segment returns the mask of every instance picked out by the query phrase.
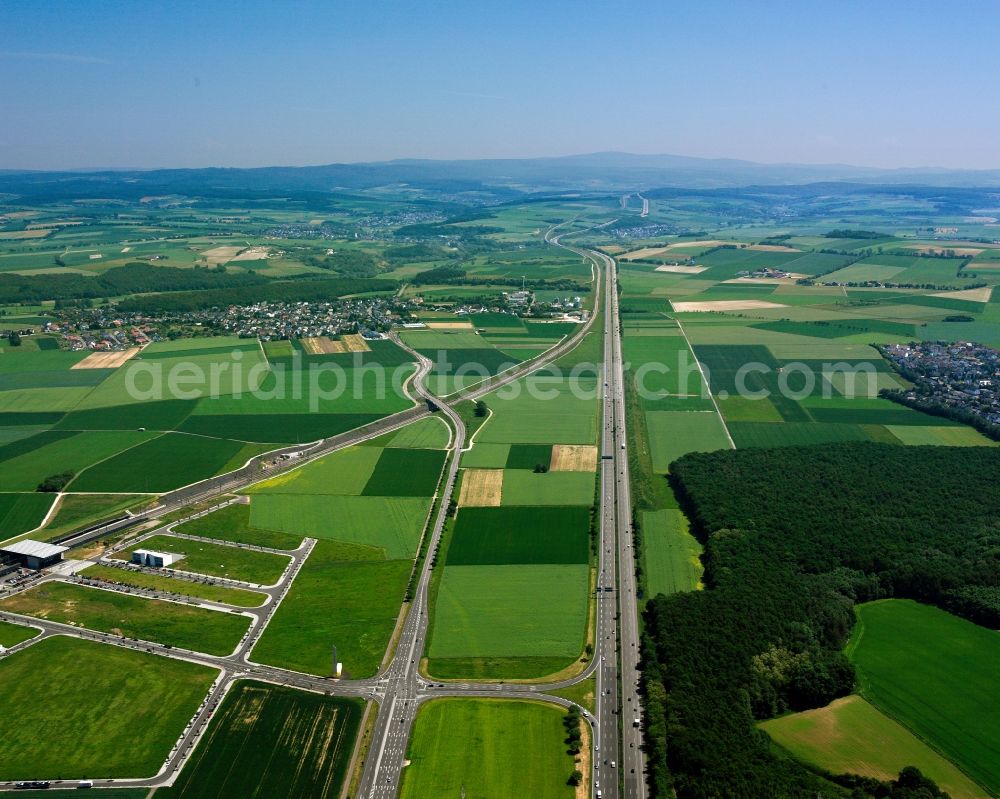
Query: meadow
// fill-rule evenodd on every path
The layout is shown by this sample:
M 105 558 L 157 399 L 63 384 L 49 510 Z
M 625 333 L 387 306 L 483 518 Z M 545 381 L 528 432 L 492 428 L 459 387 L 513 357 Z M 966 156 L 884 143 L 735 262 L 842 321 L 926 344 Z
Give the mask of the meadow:
M 858 669 L 861 695 L 928 742 L 993 794 L 1000 793 L 1000 716 L 995 712 L 1000 698 L 995 677 L 996 664 L 1000 661 L 1000 641 L 996 633 L 939 609 L 907 600 L 887 600 L 857 606 L 857 625 L 847 652 Z
M 835 701 L 826 707 L 788 715 L 764 722 L 760 726 L 780 746 L 798 759 L 836 774 L 851 773 L 887 781 L 894 779 L 905 766 L 916 766 L 925 775 L 933 780 L 954 799 L 981 799 L 986 793 L 950 762 L 904 727 L 857 695 L 852 695 Z
M 62 582 L 50 582 L 4 599 L 0 603 L 4 610 L 123 637 L 149 641 L 213 655 L 227 655 L 233 652 L 250 625 L 250 619 L 245 616 L 193 607 L 189 605 L 146 598 Z
M 533 799 L 572 799 L 576 791 L 566 783 L 575 766 L 572 756 L 567 755 L 561 707 L 535 702 L 477 699 L 438 699 L 423 705 L 416 717 L 400 789 L 400 799 L 422 799 L 429 797 L 459 796 L 464 790 L 468 796 L 480 799 L 506 799 L 512 796 L 529 796 Z
M 173 786 L 156 792 L 161 799 L 212 799 L 225 796 L 237 796 L 249 799 L 335 799 L 340 796 L 350 762 L 363 711 L 361 700 L 332 697 L 257 682 L 239 682 L 231 689 L 213 718 L 210 726 Z
M 344 664 L 345 675 L 354 678 L 369 677 L 377 671 L 396 623 L 411 567 L 408 560 L 376 561 L 348 560 L 343 544 L 319 540 L 251 654 L 254 661 L 321 676 L 332 674 L 332 648 L 336 645 L 339 660 Z
M 129 561 L 135 548 L 181 554 L 185 557 L 170 567 L 178 570 L 235 580 L 264 586 L 276 584 L 290 563 L 286 556 L 239 547 L 160 534 L 153 536 L 112 556 L 120 560 Z
M 148 777 L 156 773 L 217 675 L 215 670 L 199 665 L 58 635 L 40 642 L 0 662 L 0 677 L 5 685 L 0 716 L 0 780 L 77 778 Z M 44 693 L 49 701 L 37 702 L 37 697 Z

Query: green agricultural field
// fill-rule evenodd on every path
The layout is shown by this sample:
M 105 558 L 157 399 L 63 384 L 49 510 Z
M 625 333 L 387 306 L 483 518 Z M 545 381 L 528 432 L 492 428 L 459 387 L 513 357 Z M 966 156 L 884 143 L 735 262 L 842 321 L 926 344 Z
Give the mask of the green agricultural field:
M 406 449 L 387 448 L 383 450 L 375 467 L 362 493 L 369 496 L 416 497 L 431 497 L 435 492 L 445 460 L 445 453 L 440 450 Z
M 37 493 L 0 493 L 0 536 L 6 538 L 15 537 L 34 529 L 42 523 L 54 500 L 54 495 Z
M 240 797 L 246 799 L 338 799 L 347 773 L 363 712 L 361 700 L 329 697 L 263 683 L 239 682 L 231 689 L 212 721 L 209 729 L 172 787 L 156 791 L 158 799 L 218 799 L 222 797 Z
M 266 598 L 264 594 L 252 591 L 175 578 L 162 574 L 129 570 L 96 564 L 87 567 L 78 573 L 87 578 L 175 594 L 176 598 L 187 597 L 232 605 L 236 607 L 249 608 L 261 607 Z
M 319 495 L 261 494 L 253 496 L 250 508 L 250 519 L 253 526 L 297 535 L 361 545 L 373 549 L 372 559 L 411 559 L 415 554 L 430 506 L 429 498 L 405 496 L 327 496 Z
M 588 603 L 588 566 L 584 564 L 520 564 L 515 566 L 497 565 L 447 566 L 444 571 L 437 597 L 432 635 L 428 652 L 431 662 L 429 670 L 433 675 L 435 660 L 451 658 L 497 658 L 536 657 L 565 658 L 566 663 L 580 654 L 583 645 Z
M 925 775 L 932 779 L 954 799 L 979 799 L 984 796 L 984 791 L 951 763 L 908 730 L 857 695 L 853 695 L 835 701 L 827 707 L 792 714 L 764 722 L 760 725 L 774 741 L 801 761 L 812 764 L 835 774 L 852 773 L 887 781 L 894 779 L 905 766 L 916 766 Z
M 133 595 L 85 587 L 63 582 L 51 582 L 33 588 L 0 601 L 0 605 L 4 610 L 125 637 L 151 641 L 213 655 L 227 655 L 234 651 L 250 624 L 250 619 L 244 616 L 198 608 L 183 604 L 143 598 Z
M 32 638 L 38 635 L 40 631 L 36 628 L 0 621 L 0 647 L 9 648 Z
M 242 581 L 259 585 L 271 585 L 277 583 L 290 562 L 288 558 L 282 555 L 204 541 L 199 541 L 167 535 L 155 535 L 115 555 L 117 559 L 129 561 L 132 551 L 139 548 L 165 552 L 183 554 L 185 558 L 174 565 L 177 570 Z
M 450 440 L 450 429 L 444 421 L 436 416 L 428 419 L 423 419 L 402 428 L 391 438 L 387 446 L 397 448 L 430 449 L 443 449 L 447 447 Z
M 930 425 L 924 426 L 887 424 L 886 429 L 904 444 L 909 445 L 971 446 L 998 446 L 998 442 L 992 441 L 973 428 L 964 426 L 946 426 Z
M 400 799 L 422 799 L 466 795 L 480 799 L 507 799 L 518 796 L 534 799 L 572 799 L 576 792 L 567 782 L 576 765 L 566 750 L 562 708 L 538 702 L 480 699 L 449 699 L 437 699 L 422 706 L 415 720 L 407 757 L 410 764 L 404 769 L 400 790 Z
M 173 433 L 168 433 L 101 462 L 83 472 L 73 483 L 73 491 L 90 492 L 163 493 L 241 466 L 246 460 L 268 449 L 262 445 L 248 445 L 244 442 Z
M 731 447 L 721 420 L 716 412 L 646 411 L 645 416 L 653 467 L 656 472 L 663 473 L 667 471 L 670 463 L 687 452 L 704 452 Z
M 181 731 L 192 716 L 216 675 L 216 671 L 200 665 L 61 636 L 46 639 L 0 662 L 0 681 L 4 686 L 0 724 L 0 780 L 76 778 L 151 777 L 158 771 Z M 48 702 L 37 702 L 38 695 L 46 694 Z
M 532 470 L 539 464 L 549 467 L 552 456 L 552 444 L 512 444 L 509 448 L 506 462 L 502 465 L 507 469 L 525 469 Z M 481 445 L 485 447 L 494 445 Z
M 489 396 L 484 400 L 494 414 L 478 433 L 475 441 L 486 443 L 540 443 L 590 444 L 597 439 L 597 379 L 592 377 L 571 378 L 536 375 L 524 379 Z
M 327 494 L 348 495 L 361 495 L 383 451 L 377 447 L 355 446 L 339 450 L 302 466 L 259 483 L 248 489 L 248 493 L 319 495 Z
M 753 422 L 733 422 L 728 425 L 737 448 L 756 447 L 766 448 L 792 446 L 804 446 L 845 441 L 886 440 L 873 433 L 874 429 L 855 424 L 839 423 L 796 422 L 761 423 Z M 897 443 L 894 439 L 889 443 Z
M 78 473 L 90 466 L 156 437 L 156 433 L 129 431 L 90 431 L 57 440 L 47 445 L 42 445 L 16 457 L 4 460 L 0 465 L 4 475 L 2 482 L 5 490 L 33 491 L 45 478 L 57 473 L 69 472 Z
M 703 568 L 699 558 L 702 550 L 700 544 L 689 532 L 687 519 L 681 510 L 674 509 L 641 512 L 642 549 L 646 590 L 647 596 L 654 596 L 660 593 L 669 594 L 679 591 L 687 591 L 699 588 Z
M 542 564 L 586 564 L 589 559 L 589 509 L 585 507 L 467 507 L 459 510 L 455 523 L 454 533 L 448 546 L 447 557 L 448 567 L 465 565 Z
M 332 673 L 332 646 L 336 647 L 346 675 L 356 679 L 376 674 L 395 627 L 412 564 L 408 561 L 360 562 L 345 561 L 342 546 L 332 542 L 320 541 L 311 553 L 252 653 L 253 661 L 327 677 Z
M 887 600 L 859 605 L 856 610 L 858 620 L 847 653 L 857 667 L 862 695 L 937 749 L 993 794 L 1000 794 L 1000 715 L 996 711 L 1000 698 L 995 668 L 1000 661 L 1000 637 L 997 633 L 954 616 L 942 610 L 908 600 Z
M 462 454 L 461 463 L 463 468 L 505 468 L 508 461 L 511 444 L 502 444 L 482 443 L 477 441 L 472 449 Z M 549 445 L 550 453 L 552 447 Z
M 201 517 L 178 525 L 174 528 L 177 532 L 239 543 L 243 543 L 283 550 L 297 550 L 302 543 L 303 536 L 254 527 L 251 523 L 251 506 L 247 504 L 235 503 Z
M 589 472 L 558 472 L 536 473 L 522 469 L 509 469 L 504 471 L 502 498 L 502 505 L 519 506 L 586 505 L 593 504 L 595 489 L 595 475 Z

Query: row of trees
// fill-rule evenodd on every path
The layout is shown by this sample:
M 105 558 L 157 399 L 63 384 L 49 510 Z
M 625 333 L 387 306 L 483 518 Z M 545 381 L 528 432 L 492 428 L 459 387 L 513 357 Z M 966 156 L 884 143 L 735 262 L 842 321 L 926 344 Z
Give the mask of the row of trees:
M 904 785 L 891 790 L 842 782 L 841 787 L 787 759 L 775 756 L 756 722 L 783 712 L 821 706 L 853 689 L 855 672 L 841 652 L 853 625 L 853 603 L 898 595 L 937 604 L 981 622 L 994 617 L 1000 592 L 1000 502 L 1000 454 L 988 448 L 901 447 L 864 442 L 781 449 L 750 449 L 686 455 L 671 466 L 675 491 L 704 547 L 705 590 L 657 597 L 647 605 L 643 660 L 651 786 L 656 797 L 675 794 L 682 799 L 725 796 L 809 797 L 827 795 L 923 796 Z

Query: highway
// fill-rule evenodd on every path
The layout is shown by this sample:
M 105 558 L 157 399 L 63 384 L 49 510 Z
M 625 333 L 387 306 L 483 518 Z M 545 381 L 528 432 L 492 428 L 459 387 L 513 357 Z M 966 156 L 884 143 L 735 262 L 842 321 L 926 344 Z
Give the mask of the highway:
M 382 671 L 369 680 L 331 680 L 249 662 L 250 653 L 314 545 L 308 538 L 294 554 L 281 582 L 264 590 L 270 599 L 257 610 L 235 609 L 213 603 L 201 603 L 214 610 L 242 613 L 254 619 L 246 636 L 230 656 L 216 657 L 8 613 L 1 615 L 42 629 L 42 636 L 70 635 L 199 663 L 219 669 L 219 677 L 157 775 L 149 779 L 94 780 L 95 787 L 122 785 L 145 787 L 171 785 L 208 724 L 212 713 L 236 679 L 251 678 L 334 695 L 359 697 L 376 701 L 378 708 L 357 797 L 391 799 L 397 794 L 414 716 L 422 703 L 439 696 L 479 696 L 545 699 L 567 707 L 571 702 L 545 693 L 597 676 L 596 714 L 582 713 L 591 733 L 593 765 L 591 795 L 603 799 L 645 799 L 642 729 L 632 726 L 638 711 L 638 638 L 625 415 L 623 369 L 614 259 L 595 251 L 562 243 L 555 227 L 546 233 L 546 242 L 572 251 L 595 263 L 594 314 L 580 330 L 544 354 L 462 392 L 448 403 L 430 394 L 423 384 L 432 362 L 394 337 L 395 342 L 411 353 L 419 366 L 410 387 L 424 403 L 359 429 L 308 446 L 278 451 L 302 453 L 290 460 L 275 460 L 275 452 L 255 459 L 239 470 L 165 495 L 155 513 L 141 518 L 148 521 L 171 510 L 234 490 L 332 451 L 400 427 L 430 413 L 431 403 L 447 417 L 453 429 L 450 458 L 438 492 L 438 509 L 426 534 L 430 536 L 416 589 Z M 433 569 L 433 555 L 441 539 L 466 437 L 466 428 L 450 402 L 477 398 L 544 366 L 575 347 L 600 316 L 602 298 L 605 306 L 600 477 L 601 507 L 593 658 L 577 677 L 557 682 L 532 684 L 480 683 L 432 683 L 418 674 L 428 626 L 428 592 Z M 41 639 L 37 639 L 2 653 L 2 658 Z M 104 535 L 116 528 L 109 526 L 97 534 Z

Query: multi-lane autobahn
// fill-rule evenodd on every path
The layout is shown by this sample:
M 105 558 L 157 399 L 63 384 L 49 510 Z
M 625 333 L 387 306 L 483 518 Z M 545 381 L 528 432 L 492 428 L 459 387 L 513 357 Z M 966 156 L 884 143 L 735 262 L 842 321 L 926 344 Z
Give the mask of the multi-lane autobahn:
M 204 730 L 213 711 L 234 680 L 248 677 L 336 695 L 362 697 L 377 702 L 377 714 L 357 796 L 390 799 L 397 794 L 414 717 L 421 703 L 440 696 L 479 696 L 545 699 L 567 707 L 571 702 L 547 693 L 597 676 L 596 713 L 583 712 L 590 729 L 593 765 L 592 797 L 644 799 L 646 793 L 639 708 L 637 667 L 639 647 L 626 433 L 622 351 L 614 259 L 596 251 L 560 242 L 568 233 L 547 232 L 545 241 L 570 250 L 591 261 L 596 269 L 594 315 L 580 331 L 540 357 L 457 394 L 455 400 L 476 399 L 549 363 L 576 346 L 598 318 L 602 320 L 604 337 L 600 479 L 601 508 L 593 658 L 576 677 L 558 682 L 530 684 L 430 682 L 419 674 L 428 625 L 428 594 L 435 552 L 442 534 L 466 436 L 464 424 L 450 404 L 428 393 L 423 382 L 431 367 L 429 360 L 410 349 L 419 366 L 410 386 L 425 403 L 355 431 L 301 449 L 294 462 L 272 460 L 266 471 L 257 460 L 235 473 L 196 484 L 166 497 L 157 513 L 240 488 L 275 472 L 414 421 L 439 408 L 452 425 L 451 457 L 438 492 L 439 501 L 419 579 L 391 654 L 380 673 L 372 679 L 334 681 L 249 662 L 250 652 L 309 551 L 296 553 L 282 583 L 270 590 L 271 601 L 257 614 L 245 639 L 230 656 L 217 657 L 81 630 L 75 627 L 23 617 L 19 620 L 43 629 L 43 636 L 74 635 L 202 663 L 220 669 L 219 678 L 157 777 L 144 780 L 94 781 L 96 787 L 115 785 L 156 786 L 171 783 Z

